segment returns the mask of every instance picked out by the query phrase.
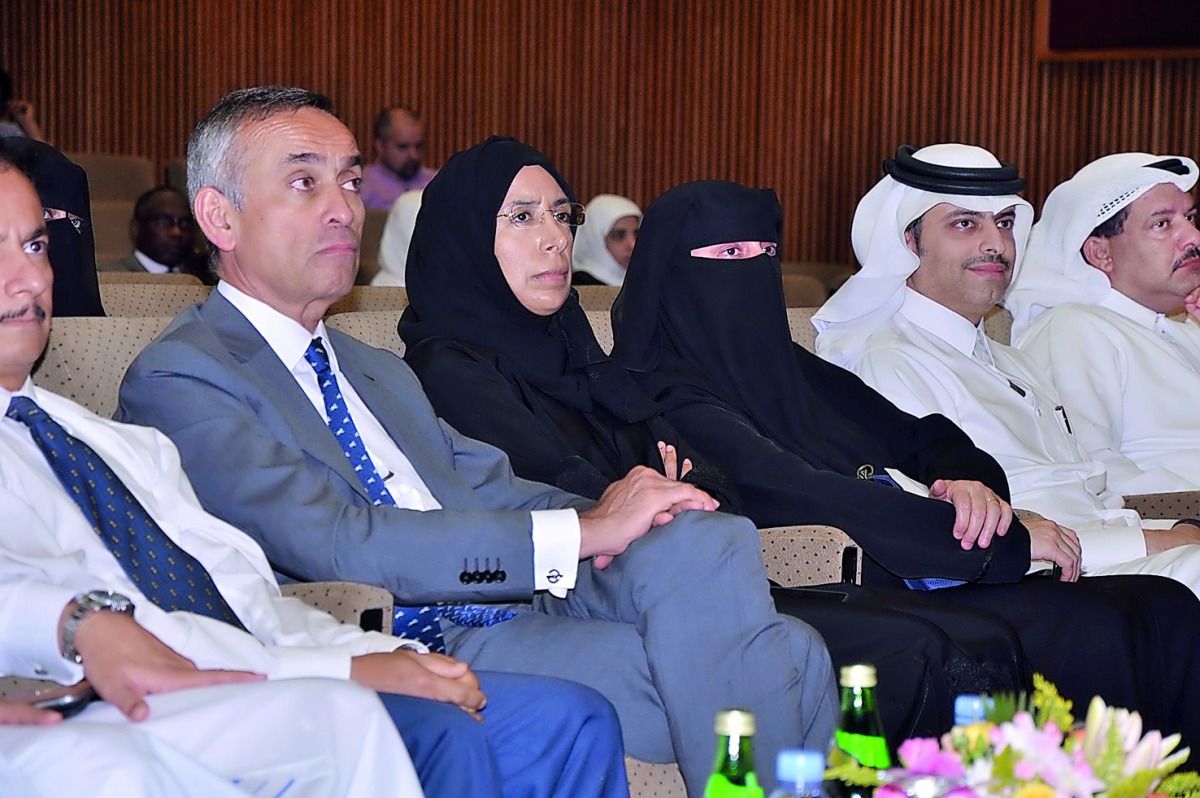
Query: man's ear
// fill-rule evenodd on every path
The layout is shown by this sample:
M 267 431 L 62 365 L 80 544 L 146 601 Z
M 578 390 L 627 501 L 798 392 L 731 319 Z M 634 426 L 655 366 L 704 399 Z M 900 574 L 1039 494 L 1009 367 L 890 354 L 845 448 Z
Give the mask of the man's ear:
M 206 186 L 199 190 L 193 202 L 193 214 L 207 240 L 220 251 L 232 251 L 236 242 L 236 232 L 234 223 L 237 212 L 232 203 L 227 197 L 214 187 Z
M 906 230 L 904 233 L 905 244 L 910 251 L 919 258 L 920 256 L 919 248 L 916 241 L 916 238 L 912 230 Z
M 1089 236 L 1085 241 L 1082 247 L 1082 252 L 1085 262 L 1107 274 L 1111 274 L 1113 269 L 1113 261 L 1109 243 L 1109 239 L 1099 236 Z

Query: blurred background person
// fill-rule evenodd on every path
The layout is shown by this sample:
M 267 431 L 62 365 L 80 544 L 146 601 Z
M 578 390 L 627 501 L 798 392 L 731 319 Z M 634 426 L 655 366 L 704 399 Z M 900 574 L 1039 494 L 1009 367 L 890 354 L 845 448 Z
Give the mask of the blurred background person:
M 641 209 L 631 200 L 614 194 L 599 194 L 586 205 L 587 224 L 578 229 L 574 247 L 572 283 L 576 285 L 622 285 L 633 251 L 642 217 Z
M 378 256 L 379 270 L 371 280 L 371 285 L 380 286 L 404 286 L 407 257 L 419 209 L 421 205 L 422 190 L 404 192 L 391 207 L 382 235 Z

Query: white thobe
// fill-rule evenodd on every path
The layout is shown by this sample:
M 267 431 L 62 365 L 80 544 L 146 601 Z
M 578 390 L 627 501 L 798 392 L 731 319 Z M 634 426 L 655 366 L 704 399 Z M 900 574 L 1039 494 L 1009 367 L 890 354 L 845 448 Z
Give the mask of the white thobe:
M 980 448 L 995 456 L 1009 480 L 1013 506 L 1030 510 L 1076 531 L 1082 544 L 1084 568 L 1089 575 L 1120 573 L 1158 573 L 1176 578 L 1200 590 L 1200 547 L 1187 546 L 1147 558 L 1141 520 L 1136 512 L 1123 508 L 1123 497 L 1108 488 L 1105 464 L 1082 455 L 1073 432 L 1074 415 L 1065 408 L 1047 379 L 1023 353 L 987 339 L 982 330 L 958 314 L 908 288 L 901 308 L 867 343 L 852 370 L 905 411 L 921 416 L 939 412 L 958 424 Z M 1163 522 L 1145 522 L 1146 526 L 1170 526 Z
M 1200 328 L 1194 322 L 1177 322 L 1140 305 L 1112 289 L 1098 305 L 1063 304 L 1042 313 L 1015 344 L 1048 374 L 1061 398 L 1071 410 L 1073 427 L 1083 450 L 1108 467 L 1110 487 L 1124 494 L 1200 490 L 1200 418 L 1195 411 L 1195 397 L 1200 395 Z

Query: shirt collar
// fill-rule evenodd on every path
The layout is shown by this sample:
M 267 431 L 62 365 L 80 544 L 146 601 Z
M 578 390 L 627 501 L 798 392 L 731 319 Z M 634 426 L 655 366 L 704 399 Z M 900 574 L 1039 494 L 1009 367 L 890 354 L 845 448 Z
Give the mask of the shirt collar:
M 154 273 L 169 273 L 172 271 L 171 267 L 158 262 L 136 248 L 133 253 L 135 258 L 145 268 L 147 272 Z
M 957 313 L 912 289 L 906 287 L 902 306 L 899 312 L 911 323 L 944 341 L 960 352 L 968 357 L 972 357 L 981 332 L 979 328 Z
M 322 339 L 333 370 L 338 373 L 337 362 L 323 320 L 319 321 L 315 331 L 310 334 L 301 324 L 279 312 L 262 301 L 248 295 L 224 280 L 218 282 L 217 289 L 257 330 L 289 371 L 293 371 L 300 363 L 308 364 L 305 355 L 312 340 L 318 336 Z
M 1110 288 L 1108 294 L 1097 304 L 1116 313 L 1148 329 L 1154 329 L 1157 319 L 1161 314 L 1138 303 L 1115 289 Z

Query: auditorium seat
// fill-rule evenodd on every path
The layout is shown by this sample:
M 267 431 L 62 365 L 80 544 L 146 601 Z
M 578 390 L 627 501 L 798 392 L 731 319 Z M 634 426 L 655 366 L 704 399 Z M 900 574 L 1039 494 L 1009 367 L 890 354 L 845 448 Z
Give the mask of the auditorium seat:
M 137 281 L 139 282 L 101 282 L 100 287 L 101 300 L 106 314 L 110 316 L 173 316 L 195 303 L 204 301 L 209 297 L 210 287 L 198 283 Z
M 379 271 L 378 257 L 382 235 L 389 211 L 384 209 L 367 209 L 361 239 L 359 263 L 359 268 L 356 278 L 356 284 L 362 286 L 369 285 L 371 280 Z
M 579 296 L 580 306 L 586 311 L 601 311 L 608 312 L 620 290 L 620 286 L 594 285 L 583 285 L 574 287 Z
M 133 200 L 112 199 L 108 200 L 93 200 L 91 207 L 91 220 L 95 242 L 95 255 L 97 265 L 117 260 L 129 254 L 133 247 L 130 237 L 130 221 L 132 217 L 134 204 Z
M 91 200 L 122 200 L 132 203 L 144 192 L 157 184 L 154 166 L 150 159 L 137 155 L 67 152 L 66 156 L 87 171 Z
M 825 285 L 815 277 L 803 274 L 782 274 L 783 291 L 786 307 L 806 307 L 822 305 L 828 297 L 828 291 Z
M 102 271 L 97 274 L 100 285 L 110 284 L 141 283 L 155 285 L 167 284 L 188 285 L 198 286 L 203 284 L 199 278 L 192 274 L 180 273 L 173 273 L 157 274 L 146 272 Z
M 325 316 L 335 315 L 339 313 L 389 310 L 402 311 L 408 304 L 406 288 L 397 286 L 365 286 L 355 285 L 347 295 L 336 302 L 329 309 Z

